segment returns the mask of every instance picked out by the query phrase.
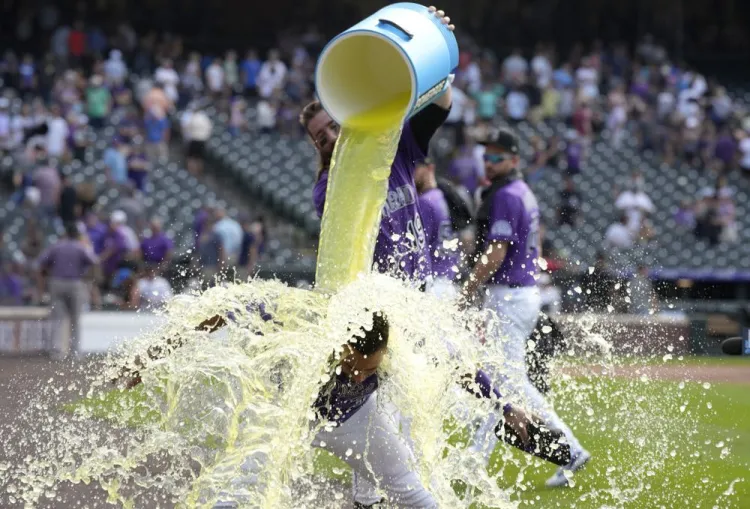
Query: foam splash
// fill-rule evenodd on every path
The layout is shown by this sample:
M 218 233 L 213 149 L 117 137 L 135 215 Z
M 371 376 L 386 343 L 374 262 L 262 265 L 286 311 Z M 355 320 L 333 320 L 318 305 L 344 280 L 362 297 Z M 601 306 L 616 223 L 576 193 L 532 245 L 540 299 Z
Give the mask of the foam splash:
M 185 344 L 163 360 L 149 362 L 137 402 L 121 396 L 110 408 L 79 406 L 73 416 L 63 417 L 59 432 L 51 437 L 50 448 L 44 458 L 30 458 L 17 472 L 19 499 L 34 507 L 45 497 L 50 498 L 61 481 L 100 483 L 111 499 L 127 507 L 139 507 L 139 490 L 157 490 L 187 507 L 209 507 L 218 498 L 236 500 L 250 508 L 325 507 L 325 487 L 315 485 L 314 452 L 310 442 L 321 423 L 315 423 L 311 406 L 321 385 L 331 373 L 331 354 L 347 340 L 347 327 L 368 320 L 364 308 L 384 310 L 393 329 L 378 402 L 396 405 L 411 422 L 411 437 L 418 452 L 419 475 L 443 507 L 467 507 L 453 489 L 454 480 L 478 478 L 475 487 L 483 492 L 474 501 L 491 501 L 494 507 L 513 507 L 502 503 L 510 494 L 488 478 L 476 475 L 477 458 L 445 428 L 462 429 L 494 409 L 490 403 L 456 389 L 457 375 L 474 371 L 484 353 L 455 308 L 384 276 L 375 275 L 360 279 L 333 297 L 263 281 L 213 288 L 201 295 L 183 296 L 172 301 L 166 313 L 167 324 L 133 342 L 110 359 L 112 366 L 126 364 L 155 346 L 164 347 L 165 338 L 183 337 Z M 231 311 L 233 318 L 221 333 L 210 334 L 193 330 L 204 317 Z M 125 425 L 134 413 L 151 415 L 134 429 Z M 154 458 L 163 458 L 160 476 L 147 475 Z M 88 392 L 90 400 L 104 398 L 105 382 Z M 306 492 L 308 502 L 298 500 L 300 490 Z M 262 470 L 252 462 L 262 458 Z M 103 427 L 98 420 L 103 417 L 109 421 Z
M 461 431 L 494 410 L 491 404 L 455 389 L 456 374 L 503 359 L 487 359 L 471 328 L 489 317 L 481 313 L 460 314 L 453 306 L 378 275 L 361 278 L 332 297 L 264 281 L 214 288 L 204 293 L 178 297 L 169 304 L 164 326 L 128 344 L 108 358 L 108 366 L 125 364 L 155 346 L 165 347 L 165 338 L 183 337 L 185 345 L 143 371 L 144 384 L 132 392 L 111 392 L 109 369 L 90 373 L 94 381 L 61 386 L 51 382 L 40 396 L 31 398 L 15 435 L 6 434 L 5 454 L 14 461 L 0 466 L 0 499 L 31 507 L 50 507 L 69 483 L 98 485 L 104 493 L 91 507 L 103 507 L 106 500 L 127 508 L 159 506 L 208 507 L 217 499 L 238 501 L 243 508 L 337 508 L 352 498 L 346 484 L 321 477 L 320 459 L 309 444 L 318 424 L 311 420 L 311 404 L 330 369 L 330 355 L 346 340 L 346 327 L 369 319 L 362 309 L 379 307 L 388 315 L 394 330 L 378 400 L 381 405 L 396 405 L 410 421 L 419 476 L 443 507 L 512 507 L 539 490 L 539 483 L 554 470 L 539 461 L 499 444 L 488 473 L 467 446 L 468 434 Z M 714 387 L 696 383 L 669 383 L 634 374 L 624 377 L 565 371 L 557 373 L 552 395 L 557 409 L 595 456 L 588 468 L 573 478 L 574 489 L 559 492 L 559 507 L 673 507 L 716 503 L 720 507 L 739 507 L 744 481 L 705 471 L 705 462 L 735 461 L 732 437 L 706 437 L 695 421 Z M 210 334 L 193 330 L 207 315 L 230 312 L 234 318 L 221 332 Z M 634 363 L 607 356 L 596 360 L 611 375 L 617 375 Z M 86 397 L 71 414 L 59 408 L 67 393 Z M 704 487 L 701 499 L 689 498 L 697 481 Z M 591 347 L 586 335 L 580 335 L 574 350 Z M 21 451 L 33 444 L 36 452 L 25 457 Z M 42 429 L 36 434 L 26 431 L 37 423 Z M 343 463 L 331 468 L 342 474 Z

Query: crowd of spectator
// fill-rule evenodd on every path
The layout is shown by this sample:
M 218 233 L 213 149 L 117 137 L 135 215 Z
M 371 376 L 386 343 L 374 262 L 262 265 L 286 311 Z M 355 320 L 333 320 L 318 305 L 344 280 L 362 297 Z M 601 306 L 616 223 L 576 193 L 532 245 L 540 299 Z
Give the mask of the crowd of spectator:
M 229 217 L 222 206 L 207 204 L 196 211 L 195 244 L 187 256 L 176 257 L 173 239 L 167 234 L 161 217 L 147 217 L 145 199 L 151 188 L 149 181 L 170 158 L 182 158 L 178 145 L 171 144 L 173 119 L 182 139 L 187 169 L 198 176 L 203 170 L 205 145 L 214 126 L 201 106 L 204 99 L 231 100 L 232 125 L 238 129 L 244 128 L 243 101 L 231 91 L 241 91 L 239 67 L 230 51 L 225 62 L 218 58 L 195 70 L 196 56 L 190 55 L 180 76 L 172 62 L 183 63 L 181 41 L 174 37 L 139 37 L 124 24 L 112 35 L 77 21 L 50 31 L 50 46 L 45 53 L 17 55 L 9 49 L 0 57 L 0 158 L 12 159 L 12 172 L 2 177 L 13 203 L 24 216 L 23 236 L 18 251 L 9 253 L 6 242 L 0 243 L 0 304 L 13 305 L 59 301 L 74 310 L 105 305 L 128 309 L 141 309 L 161 304 L 191 274 L 195 284 L 232 271 L 243 278 L 254 273 L 265 244 L 266 226 L 262 217 Z M 107 175 L 104 187 L 88 180 L 74 179 L 75 162 L 100 166 Z M 118 199 L 103 209 L 98 198 L 116 189 Z M 95 140 L 106 140 L 107 147 L 103 152 L 94 148 Z M 75 280 L 86 287 L 63 284 Z M 59 239 L 48 245 L 47 238 Z M 60 273 L 58 266 L 69 267 Z
M 157 303 L 173 289 L 174 246 L 159 218 L 144 217 L 143 197 L 149 193 L 149 180 L 169 158 L 184 156 L 187 170 L 197 176 L 204 172 L 205 146 L 215 127 L 202 105 L 210 101 L 226 115 L 228 130 L 235 137 L 248 130 L 298 137 L 303 135 L 296 120 L 300 107 L 313 97 L 314 61 L 325 40 L 314 28 L 297 35 L 283 34 L 275 48 L 263 53 L 253 48 L 207 55 L 185 49 L 182 38 L 168 34 L 140 36 L 125 23 L 110 32 L 76 19 L 70 24 L 46 23 L 49 45 L 17 54 L 8 49 L 0 59 L 0 151 L 15 158 L 14 172 L 7 181 L 14 203 L 26 210 L 27 226 L 21 253 L 2 253 L 2 301 L 40 302 L 50 290 L 48 280 L 38 277 L 55 246 L 45 246 L 47 230 L 70 240 L 74 224 L 81 243 L 91 248 L 96 275 L 85 276 L 96 281 L 87 302 L 92 306 L 102 305 L 101 288 L 120 306 L 129 309 Z M 591 144 L 604 140 L 618 150 L 633 139 L 641 151 L 653 154 L 656 162 L 698 168 L 716 177 L 717 185 L 682 203 L 673 216 L 677 225 L 710 243 L 738 241 L 733 191 L 724 180 L 728 171 L 750 171 L 750 122 L 722 88 L 685 64 L 671 61 L 665 49 L 646 36 L 632 51 L 625 43 L 576 45 L 564 56 L 553 45 L 541 43 L 529 54 L 517 48 L 502 60 L 494 52 L 464 43 L 454 84 L 453 106 L 444 128 L 454 143 L 446 173 L 467 197 L 485 183 L 480 142 L 497 122 L 565 125 L 558 135 L 531 139 L 531 156 L 523 162 L 528 181 L 535 182 L 551 171 L 565 175 L 557 204 L 557 227 L 580 225 L 582 198 L 575 181 L 587 174 Z M 253 273 L 267 235 L 263 220 L 251 216 L 231 217 L 224 208 L 205 206 L 196 211 L 192 263 L 207 280 L 233 266 L 240 277 Z M 654 241 L 653 204 L 643 175 L 638 171 L 612 191 L 617 217 L 603 234 L 603 249 L 624 251 Z M 60 171 L 68 160 L 91 162 L 91 156 L 104 163 L 109 188 L 118 188 L 120 198 L 108 211 L 96 204 L 103 190 L 88 182 L 73 185 L 73 176 Z M 544 252 L 551 269 L 563 267 L 565 256 L 548 246 Z M 103 155 L 92 150 L 92 141 L 112 132 Z M 183 154 L 172 140 L 180 135 Z

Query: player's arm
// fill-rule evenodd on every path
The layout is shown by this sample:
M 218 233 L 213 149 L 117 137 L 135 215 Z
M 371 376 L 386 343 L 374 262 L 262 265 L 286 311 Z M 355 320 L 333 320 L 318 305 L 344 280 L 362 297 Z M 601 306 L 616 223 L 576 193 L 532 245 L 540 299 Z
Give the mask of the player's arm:
M 506 256 L 508 249 L 508 242 L 499 240 L 490 242 L 472 270 L 462 290 L 462 296 L 469 301 L 476 295 L 477 290 L 489 280 L 491 276 L 497 272 L 501 266 Z
M 413 116 L 409 122 L 413 136 L 417 144 L 423 155 L 427 155 L 430 141 L 433 136 L 439 127 L 444 123 L 448 116 L 451 104 L 449 101 L 446 105 L 439 105 L 436 101 L 428 105 Z M 446 90 L 444 96 L 450 93 Z
M 444 93 L 439 96 L 433 103 L 437 106 L 445 110 L 449 111 L 451 107 L 452 103 L 452 86 L 450 83 Z
M 130 389 L 140 384 L 142 380 L 141 379 L 140 371 L 146 367 L 145 363 L 138 356 L 133 363 L 133 367 L 124 367 L 120 370 L 118 378 L 114 379 L 112 382 L 121 386 L 125 389 Z M 152 361 L 158 360 L 166 357 L 174 351 L 184 345 L 184 339 L 178 336 L 171 338 L 166 338 L 162 344 L 150 347 L 147 351 L 148 358 Z M 219 314 L 205 320 L 198 325 L 195 330 L 199 331 L 203 331 L 211 333 L 225 326 L 227 321 Z

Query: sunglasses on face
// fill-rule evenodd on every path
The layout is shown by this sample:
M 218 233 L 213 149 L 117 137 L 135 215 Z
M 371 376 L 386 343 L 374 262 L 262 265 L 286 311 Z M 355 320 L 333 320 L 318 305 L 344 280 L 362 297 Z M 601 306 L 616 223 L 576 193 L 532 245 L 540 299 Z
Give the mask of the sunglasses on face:
M 484 161 L 489 162 L 494 164 L 497 163 L 501 163 L 507 160 L 511 160 L 513 156 L 509 154 L 491 154 L 485 153 L 483 156 Z

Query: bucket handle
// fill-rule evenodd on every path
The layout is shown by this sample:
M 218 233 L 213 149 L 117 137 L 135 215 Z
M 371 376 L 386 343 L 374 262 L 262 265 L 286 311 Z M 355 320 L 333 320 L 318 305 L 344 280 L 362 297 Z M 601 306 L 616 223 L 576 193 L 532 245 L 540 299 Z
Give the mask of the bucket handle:
M 379 23 L 390 25 L 395 28 L 399 30 L 405 34 L 408 40 L 410 40 L 414 37 L 413 33 L 410 32 L 401 26 L 397 23 L 391 20 L 380 18 Z

